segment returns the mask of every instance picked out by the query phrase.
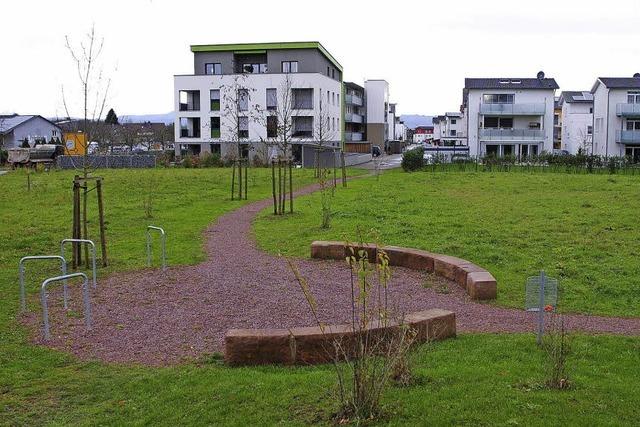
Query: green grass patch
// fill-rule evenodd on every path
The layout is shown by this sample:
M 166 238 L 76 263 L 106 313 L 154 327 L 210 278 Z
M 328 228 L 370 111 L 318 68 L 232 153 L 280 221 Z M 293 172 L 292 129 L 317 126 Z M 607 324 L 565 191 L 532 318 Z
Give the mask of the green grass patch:
M 384 173 L 378 178 L 369 178 L 353 181 L 347 189 L 337 192 L 333 202 L 333 216 L 330 230 L 321 230 L 320 195 L 315 194 L 299 198 L 297 215 L 277 219 L 264 210 L 253 227 L 261 247 L 271 252 L 307 257 L 312 240 L 358 240 L 358 230 L 375 229 L 382 243 L 418 248 L 460 257 L 479 264 L 493 273 L 499 284 L 498 305 L 523 308 L 525 279 L 543 269 L 550 275 L 560 279 L 561 311 L 623 316 L 640 316 L 640 266 L 637 255 L 640 250 L 640 229 L 637 225 L 640 208 L 640 177 L 600 175 L 490 173 L 459 172 L 439 173 L 421 172 L 408 174 L 397 170 Z

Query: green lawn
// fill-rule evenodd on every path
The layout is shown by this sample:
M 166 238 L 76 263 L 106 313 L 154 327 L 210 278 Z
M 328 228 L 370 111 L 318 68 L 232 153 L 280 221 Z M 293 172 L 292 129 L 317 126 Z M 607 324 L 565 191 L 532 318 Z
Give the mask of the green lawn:
M 0 389 L 0 425 L 132 424 L 189 425 L 197 424 L 256 425 L 326 423 L 334 409 L 327 395 L 333 384 L 333 371 L 327 366 L 308 368 L 228 368 L 220 365 L 216 357 L 205 357 L 199 362 L 163 368 L 81 362 L 68 355 L 28 344 L 26 332 L 15 320 L 18 308 L 17 260 L 25 254 L 57 253 L 59 240 L 69 235 L 71 172 L 54 172 L 32 176 L 32 191 L 26 192 L 26 177 L 21 171 L 0 176 Z M 415 369 L 424 383 L 408 388 L 392 388 L 385 399 L 391 425 L 452 424 L 630 424 L 639 419 L 640 338 L 576 336 L 570 366 L 574 389 L 566 392 L 549 391 L 540 386 L 544 379 L 540 351 L 535 347 L 533 335 L 467 335 L 417 350 Z M 168 234 L 168 258 L 170 265 L 196 263 L 203 259 L 202 230 L 216 217 L 244 202 L 228 202 L 229 170 L 214 169 L 161 169 L 143 170 L 101 171 L 105 179 L 106 212 L 111 265 L 106 272 L 139 268 L 144 265 L 144 228 L 149 222 L 166 227 Z M 250 201 L 270 196 L 268 170 L 253 170 L 250 180 Z M 34 294 L 43 275 L 56 271 L 30 265 L 29 293 Z M 151 192 L 155 196 L 153 220 L 144 219 L 143 198 Z M 351 183 L 347 190 L 338 188 L 338 199 L 357 190 L 363 193 L 365 180 Z M 312 181 L 311 171 L 297 171 L 299 184 Z M 308 214 L 297 214 L 281 222 L 285 225 Z M 284 228 L 273 234 L 284 235 L 290 231 Z M 307 212 L 307 202 L 297 205 Z
M 316 194 L 299 199 L 298 212 L 294 217 L 275 218 L 264 211 L 254 227 L 260 245 L 268 251 L 307 257 L 312 240 L 358 240 L 358 229 L 376 229 L 381 243 L 413 247 L 456 256 L 475 262 L 491 271 L 498 280 L 500 305 L 523 307 L 524 280 L 542 269 L 561 280 L 561 311 L 624 316 L 640 316 L 640 229 L 638 220 L 640 209 L 640 176 L 596 175 L 450 172 L 445 173 L 389 171 L 379 177 L 353 181 L 346 191 L 340 190 L 333 201 L 334 216 L 330 230 L 320 230 L 320 196 Z M 275 226 L 282 232 L 271 232 Z

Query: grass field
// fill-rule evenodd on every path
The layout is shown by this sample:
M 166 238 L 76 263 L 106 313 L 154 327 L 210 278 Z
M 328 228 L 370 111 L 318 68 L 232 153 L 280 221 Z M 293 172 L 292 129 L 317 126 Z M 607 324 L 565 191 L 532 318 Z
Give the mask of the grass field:
M 541 269 L 561 280 L 561 311 L 623 316 L 640 316 L 640 228 L 637 221 L 640 208 L 640 176 L 591 175 L 451 172 L 443 173 L 391 171 L 380 176 L 352 182 L 347 190 L 338 192 L 333 202 L 333 220 L 330 230 L 320 230 L 320 196 L 315 194 L 299 199 L 297 212 L 294 217 L 275 218 L 264 210 L 254 228 L 259 244 L 268 251 L 307 257 L 312 240 L 359 240 L 357 230 L 376 229 L 381 243 L 419 248 L 460 257 L 479 264 L 493 273 L 499 284 L 498 304 L 520 308 L 524 303 L 524 282 L 527 276 L 534 275 Z M 274 226 L 282 232 L 271 233 Z
M 274 425 L 327 424 L 333 410 L 328 394 L 334 384 L 333 370 L 325 366 L 310 368 L 249 368 L 233 369 L 222 366 L 215 355 L 184 365 L 162 368 L 77 361 L 68 355 L 28 344 L 26 331 L 14 320 L 18 310 L 17 259 L 26 254 L 57 253 L 59 240 L 69 235 L 71 172 L 55 172 L 33 176 L 31 192 L 26 191 L 26 175 L 16 171 L 0 178 L 0 425 L 144 425 Z M 640 380 L 640 338 L 576 336 L 569 371 L 575 388 L 562 392 L 548 390 L 541 386 L 544 379 L 541 354 L 530 335 L 467 335 L 419 349 L 414 359 L 421 384 L 406 388 L 392 388 L 385 398 L 388 417 L 385 421 L 393 425 L 503 424 L 549 425 L 584 424 L 632 424 L 639 418 L 640 396 L 636 386 Z M 228 201 L 229 171 L 217 169 L 103 171 L 111 266 L 100 274 L 144 267 L 144 228 L 149 222 L 166 227 L 168 234 L 168 260 L 171 265 L 196 263 L 203 259 L 202 230 L 218 216 L 244 203 Z M 270 184 L 265 170 L 256 170 L 250 181 L 250 201 L 270 196 Z M 32 265 L 29 269 L 29 293 L 34 294 L 42 276 L 56 271 Z M 291 232 L 286 224 L 306 218 L 310 205 L 297 203 L 305 212 L 286 218 L 275 236 Z M 355 192 L 368 192 L 361 184 L 376 182 L 368 179 L 338 190 L 338 200 Z M 143 199 L 153 193 L 154 219 L 144 219 Z M 312 181 L 311 172 L 298 171 L 300 184 Z M 378 181 L 400 177 L 393 174 Z

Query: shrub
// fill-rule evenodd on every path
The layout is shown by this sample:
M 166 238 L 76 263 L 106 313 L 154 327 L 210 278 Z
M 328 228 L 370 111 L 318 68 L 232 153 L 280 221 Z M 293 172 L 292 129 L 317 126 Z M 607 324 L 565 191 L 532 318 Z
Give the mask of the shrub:
M 408 172 L 422 169 L 424 165 L 424 148 L 416 148 L 416 149 L 405 151 L 403 154 L 401 165 L 404 171 Z
M 189 155 L 185 156 L 182 162 L 182 166 L 186 168 L 199 168 L 201 162 L 199 157 L 197 156 L 192 155 Z
M 218 167 L 222 166 L 222 162 L 219 154 L 215 153 L 206 153 L 202 158 L 202 159 L 201 163 L 203 167 Z
M 0 165 L 4 164 L 7 162 L 8 156 L 8 152 L 5 150 L 0 150 Z

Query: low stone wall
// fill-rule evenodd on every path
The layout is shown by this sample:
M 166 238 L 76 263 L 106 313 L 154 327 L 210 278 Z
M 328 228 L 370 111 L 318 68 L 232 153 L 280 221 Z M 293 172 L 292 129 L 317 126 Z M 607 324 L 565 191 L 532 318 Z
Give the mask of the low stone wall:
M 88 163 L 93 168 L 152 168 L 156 166 L 156 156 L 151 154 L 132 154 L 130 155 L 91 155 L 87 156 Z M 57 157 L 56 162 L 58 167 L 62 169 L 70 169 L 82 167 L 83 156 L 68 156 L 64 155 Z
M 344 348 L 350 348 L 356 337 L 350 325 L 326 325 L 323 332 L 319 327 L 302 327 L 287 329 L 230 329 L 225 336 L 225 362 L 233 366 L 274 364 L 295 365 L 326 363 L 333 360 L 333 344 L 337 339 Z M 416 330 L 416 342 L 420 343 L 448 338 L 456 336 L 455 314 L 449 311 L 437 309 L 426 310 L 426 311 L 411 313 L 404 318 L 402 323 Z M 397 328 L 399 323 L 395 322 L 382 327 L 378 324 L 373 325 L 368 329 L 374 334 L 383 334 L 390 328 Z
M 387 253 L 390 265 L 431 272 L 455 282 L 466 290 L 472 299 L 480 300 L 495 299 L 497 295 L 497 283 L 494 277 L 487 271 L 481 267 L 463 259 L 447 255 L 437 254 L 422 250 L 393 246 L 386 246 L 381 248 Z M 349 247 L 345 242 L 327 241 L 314 241 L 311 246 L 311 258 L 343 260 L 350 254 Z M 362 249 L 367 251 L 370 261 L 375 262 L 377 255 L 377 249 L 375 245 L 366 244 L 351 246 L 358 251 Z

